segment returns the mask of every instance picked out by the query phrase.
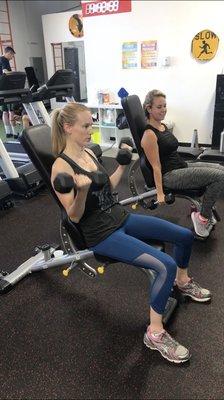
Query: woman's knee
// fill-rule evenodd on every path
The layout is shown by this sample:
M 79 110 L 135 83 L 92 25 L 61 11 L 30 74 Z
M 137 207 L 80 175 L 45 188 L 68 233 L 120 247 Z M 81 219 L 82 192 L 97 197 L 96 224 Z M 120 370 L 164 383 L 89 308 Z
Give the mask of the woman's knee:
M 170 277 L 174 277 L 175 278 L 177 270 L 177 266 L 176 262 L 171 256 L 167 255 L 166 254 L 165 268 L 166 266 L 167 274 L 168 274 L 170 279 Z
M 180 239 L 181 243 L 186 245 L 190 245 L 190 246 L 192 245 L 194 240 L 194 236 L 191 230 L 187 228 L 182 228 L 182 233 Z
M 175 279 L 177 268 L 177 264 L 173 257 L 166 253 L 163 253 L 162 257 L 160 258 L 160 262 L 162 267 L 157 270 L 157 273 L 162 276 L 164 277 L 162 278 L 169 281 Z

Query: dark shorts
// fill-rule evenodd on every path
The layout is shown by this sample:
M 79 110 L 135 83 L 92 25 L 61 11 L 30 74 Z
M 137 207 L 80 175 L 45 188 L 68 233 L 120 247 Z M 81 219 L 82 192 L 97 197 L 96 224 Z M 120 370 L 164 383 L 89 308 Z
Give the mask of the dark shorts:
M 0 106 L 2 112 L 6 112 L 13 111 L 13 105 L 11 104 L 2 104 L 4 105 Z
M 7 112 L 11 111 L 15 113 L 17 115 L 23 115 L 24 111 L 25 111 L 22 104 L 20 103 L 16 103 L 18 104 L 5 104 L 1 106 L 2 113 L 3 111 Z

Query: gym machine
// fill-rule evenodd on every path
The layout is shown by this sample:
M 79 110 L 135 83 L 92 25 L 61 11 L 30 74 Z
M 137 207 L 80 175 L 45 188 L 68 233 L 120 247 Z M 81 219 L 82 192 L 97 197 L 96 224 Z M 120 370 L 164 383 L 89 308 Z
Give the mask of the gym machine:
M 12 199 L 12 192 L 7 182 L 3 180 L 0 177 L 0 210 L 6 210 L 13 207 L 14 205 L 14 203 Z
M 41 126 L 35 126 L 23 131 L 21 141 L 30 158 L 38 169 L 44 181 L 61 210 L 60 232 L 63 250 L 59 250 L 57 246 L 47 244 L 38 247 L 38 253 L 20 265 L 16 270 L 9 274 L 2 271 L 0 278 L 0 293 L 4 294 L 17 284 L 23 278 L 32 273 L 56 267 L 66 266 L 62 272 L 64 277 L 68 276 L 70 272 L 79 269 L 90 278 L 94 278 L 104 272 L 105 267 L 112 263 L 118 262 L 112 259 L 100 256 L 87 249 L 81 234 L 76 224 L 72 223 L 57 197 L 52 187 L 50 178 L 52 165 L 55 159 L 52 153 L 51 146 L 51 134 L 49 126 L 43 125 Z M 140 202 L 155 195 L 157 191 L 153 190 L 146 193 L 120 201 L 120 204 L 125 206 L 133 203 Z M 164 322 L 167 322 L 177 304 L 176 298 L 170 297 L 167 304 L 163 318 Z M 164 243 L 150 240 L 150 244 L 154 246 L 158 249 L 164 252 Z M 92 259 L 96 260 L 101 263 L 101 267 L 95 268 L 85 262 Z M 143 269 L 151 283 L 154 278 L 152 271 Z
M 36 92 L 32 92 L 32 100 L 28 103 L 24 103 L 23 105 L 26 111 L 33 126 L 35 125 L 44 124 L 51 126 L 51 120 L 49 115 L 43 102 L 54 98 L 59 99 L 64 98 L 68 102 L 76 102 L 73 96 L 74 88 L 74 72 L 68 69 L 66 70 L 58 70 L 45 84 L 38 88 Z M 99 161 L 101 161 L 102 152 L 101 148 L 98 144 L 90 143 L 89 142 L 88 146 L 95 154 Z
M 14 194 L 27 198 L 34 196 L 39 189 L 43 186 L 43 182 L 39 174 L 29 159 L 27 155 L 26 156 L 29 161 L 25 164 L 20 166 L 16 169 L 1 139 L 0 141 L 0 164 L 7 183 Z M 3 74 L 0 80 L 0 105 L 21 103 L 30 100 L 31 96 L 29 89 L 24 89 L 26 77 L 26 74 L 22 72 L 10 72 L 6 74 Z
M 73 97 L 74 85 L 74 72 L 71 70 L 59 70 L 43 85 L 40 87 L 36 84 L 32 85 L 30 89 L 26 89 L 29 96 L 25 97 L 25 96 L 21 99 L 20 103 L 22 102 L 28 116 L 33 126 L 45 123 L 50 126 L 51 122 L 50 117 L 44 104 L 55 98 L 65 98 L 67 102 L 71 101 L 71 102 L 75 101 Z M 6 141 L 4 145 L 11 159 L 16 167 L 30 162 L 29 158 L 19 141 L 12 140 L 14 141 Z M 99 145 L 91 143 L 88 146 L 95 154 L 99 160 L 101 159 L 102 151 Z M 25 81 L 23 86 L 22 83 L 19 79 L 21 72 L 13 72 L 13 79 L 18 81 L 18 88 L 14 83 L 14 90 L 19 89 L 24 89 Z M 5 91 L 8 91 L 8 88 L 11 87 L 11 83 L 12 75 L 4 77 L 5 85 L 1 88 Z M 7 97 L 7 92 L 2 94 Z M 16 102 L 11 99 L 12 103 Z M 28 71 L 28 68 L 24 69 Z

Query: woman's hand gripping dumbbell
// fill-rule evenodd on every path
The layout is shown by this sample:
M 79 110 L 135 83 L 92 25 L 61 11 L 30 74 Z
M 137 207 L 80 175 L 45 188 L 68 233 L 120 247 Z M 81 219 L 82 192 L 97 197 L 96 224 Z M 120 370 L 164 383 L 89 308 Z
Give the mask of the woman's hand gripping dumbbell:
M 173 204 L 175 201 L 175 196 L 171 193 L 170 193 L 164 196 L 164 203 L 167 204 Z M 159 206 L 157 205 L 164 204 L 158 200 L 153 199 L 149 202 L 149 206 L 148 208 L 152 210 L 157 208 Z
M 119 165 L 128 165 L 131 163 L 132 157 L 132 151 L 134 146 L 133 143 L 132 139 L 129 137 L 125 137 L 123 138 L 122 138 L 119 144 L 119 149 L 118 153 L 116 157 L 116 161 L 117 161 Z
M 73 188 L 75 191 L 80 190 L 88 190 L 88 189 L 92 183 L 93 187 L 93 190 L 100 190 L 105 184 L 107 180 L 107 178 L 105 174 L 104 174 L 100 171 L 88 172 L 86 171 L 85 175 L 83 174 L 76 174 L 74 179 L 70 174 L 66 173 L 61 173 L 57 175 L 53 182 L 54 188 L 57 192 L 62 193 L 70 193 Z

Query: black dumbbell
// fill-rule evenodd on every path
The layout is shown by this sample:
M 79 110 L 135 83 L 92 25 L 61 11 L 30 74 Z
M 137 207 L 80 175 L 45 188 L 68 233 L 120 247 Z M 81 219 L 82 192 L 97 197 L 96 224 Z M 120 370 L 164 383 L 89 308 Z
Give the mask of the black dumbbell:
M 74 181 L 72 176 L 67 173 L 59 173 L 54 180 L 53 183 L 55 190 L 59 192 L 60 193 L 68 193 L 73 189 L 77 190 L 76 189 Z M 85 175 L 88 176 L 92 181 L 92 189 L 95 190 L 99 190 L 104 186 L 108 179 L 106 174 L 105 174 L 101 171 L 87 172 L 86 170 Z
M 165 203 L 167 204 L 171 204 L 175 202 L 175 197 L 172 193 L 168 193 L 170 194 L 165 195 Z M 149 209 L 152 210 L 157 208 L 159 204 L 158 200 L 152 199 L 149 204 Z
M 116 161 L 121 165 L 127 165 L 131 163 L 132 158 L 132 154 L 130 150 L 126 148 L 122 148 L 124 149 L 119 149 L 118 153 L 116 157 Z
M 121 149 L 121 145 L 123 144 L 127 144 L 128 146 L 132 147 L 132 150 L 134 146 L 132 138 L 128 137 L 123 137 L 120 142 L 119 144 L 119 148 Z
M 72 176 L 67 173 L 59 173 L 56 177 L 53 182 L 54 188 L 57 192 L 62 193 L 69 193 L 74 187 L 74 181 L 72 177 Z
M 125 144 L 131 147 L 133 151 L 133 149 L 134 145 L 132 139 L 129 137 L 124 137 L 120 140 L 119 147 L 120 151 L 119 149 L 116 159 L 116 161 L 121 165 L 127 165 L 131 163 L 132 157 L 132 151 L 127 148 L 121 148 L 122 144 Z
M 85 173 L 92 181 L 92 189 L 96 191 L 101 189 L 108 181 L 108 177 L 106 174 L 101 171 L 96 171 L 92 172 Z

